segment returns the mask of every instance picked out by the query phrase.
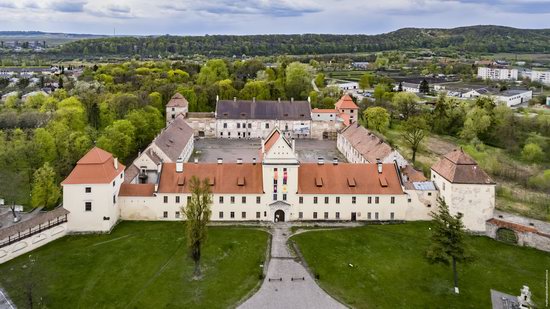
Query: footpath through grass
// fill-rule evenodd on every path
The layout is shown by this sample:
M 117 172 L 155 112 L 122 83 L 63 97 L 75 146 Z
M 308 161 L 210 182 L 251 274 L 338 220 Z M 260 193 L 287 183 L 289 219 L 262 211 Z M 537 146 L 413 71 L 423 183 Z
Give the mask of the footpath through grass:
M 109 235 L 67 236 L 30 253 L 36 261 L 31 275 L 28 254 L 0 266 L 0 285 L 5 288 L 18 307 L 27 309 L 26 292 L 29 282 L 36 282 L 33 293 L 36 299 L 42 298 L 48 308 L 223 308 L 233 306 L 259 283 L 260 265 L 264 262 L 268 233 L 256 229 L 227 227 L 210 227 L 208 240 L 203 252 L 203 280 L 192 281 L 193 264 L 187 254 L 183 222 L 123 222 Z
M 309 266 L 320 277 L 319 281 L 322 287 L 331 294 L 353 307 L 364 308 L 491 308 L 490 289 L 496 289 L 517 296 L 522 285 L 527 285 L 531 288 L 534 300 L 540 306 L 544 306 L 544 297 L 545 269 L 550 269 L 550 254 L 533 249 L 504 244 L 485 237 L 468 237 L 468 243 L 476 260 L 467 265 L 458 264 L 460 295 L 453 294 L 452 268 L 446 266 L 429 264 L 424 257 L 425 251 L 429 243 L 430 223 L 424 222 L 417 222 L 398 225 L 373 225 L 364 227 L 329 231 L 311 231 L 291 237 L 297 243 Z

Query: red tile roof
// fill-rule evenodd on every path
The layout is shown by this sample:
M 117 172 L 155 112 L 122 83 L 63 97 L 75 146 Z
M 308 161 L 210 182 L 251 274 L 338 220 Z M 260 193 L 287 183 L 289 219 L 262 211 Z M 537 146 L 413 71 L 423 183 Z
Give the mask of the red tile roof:
M 377 158 L 383 160 L 393 152 L 393 148 L 382 139 L 356 122 L 343 130 L 341 134 L 358 152 L 366 160 L 371 163 L 375 163 Z
M 275 129 L 264 143 L 264 145 L 265 153 L 269 152 L 269 151 L 271 148 L 277 141 L 281 136 L 280 132 L 276 129 Z
M 456 149 L 447 154 L 430 168 L 434 171 L 452 183 L 475 184 L 494 184 L 493 180 L 480 168 L 474 160 L 461 149 Z
M 69 184 L 96 184 L 109 183 L 122 172 L 124 171 L 125 166 L 119 163 L 118 165 L 118 169 L 115 170 L 114 165 L 114 159 L 111 153 L 97 147 L 94 147 L 83 157 L 78 161 L 75 167 L 69 175 L 62 183 L 62 185 Z
M 353 101 L 351 97 L 347 94 L 346 94 L 337 102 L 335 103 L 335 107 L 338 109 L 359 109 L 359 108 Z
M 337 113 L 339 112 L 335 109 L 324 109 L 314 108 L 312 111 L 312 113 Z
M 257 164 L 245 163 L 241 164 L 233 163 L 225 163 L 221 164 L 213 163 L 185 163 L 183 169 L 183 173 L 177 173 L 175 169 L 175 163 L 164 163 L 162 168 L 158 190 L 159 193 L 190 193 L 189 181 L 194 175 L 201 179 L 208 178 L 212 184 L 211 188 L 213 193 L 257 194 L 263 194 L 262 164 Z
M 187 107 L 189 104 L 187 100 L 180 93 L 176 93 L 167 104 L 166 107 Z
M 333 164 L 327 164 L 305 163 L 300 166 L 298 170 L 298 194 L 403 194 L 403 192 L 397 172 L 394 164 L 383 164 L 382 174 L 378 174 L 377 168 L 377 164 L 351 164 L 347 163 Z
M 155 185 L 153 184 L 133 184 L 123 183 L 120 188 L 119 195 L 120 196 L 143 196 L 152 197 L 154 193 L 155 189 Z

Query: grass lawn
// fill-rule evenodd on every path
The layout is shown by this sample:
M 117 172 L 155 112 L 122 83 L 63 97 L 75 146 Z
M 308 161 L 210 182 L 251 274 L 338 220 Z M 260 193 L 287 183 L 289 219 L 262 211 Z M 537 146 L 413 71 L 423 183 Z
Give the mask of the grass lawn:
M 224 308 L 233 306 L 259 284 L 260 266 L 264 261 L 268 236 L 266 232 L 250 228 L 216 227 L 209 228 L 209 238 L 203 250 L 203 280 L 192 281 L 193 264 L 187 254 L 183 222 L 123 222 L 109 235 L 68 236 L 53 242 L 31 253 L 36 260 L 32 277 L 37 279 L 36 297 L 43 297 L 46 307 L 52 308 Z M 26 308 L 25 289 L 30 273 L 25 265 L 30 262 L 27 254 L 0 266 L 0 285 L 5 288 L 18 307 Z
M 328 292 L 352 307 L 365 308 L 490 308 L 490 288 L 518 296 L 520 288 L 525 284 L 531 288 L 534 300 L 540 306 L 544 306 L 544 293 L 545 269 L 550 268 L 550 254 L 533 249 L 504 244 L 485 237 L 469 237 L 468 242 L 475 260 L 467 265 L 458 264 L 460 295 L 453 294 L 452 268 L 442 265 L 430 265 L 423 256 L 429 243 L 429 222 L 415 222 L 399 225 L 373 225 L 364 227 L 329 231 L 311 231 L 291 237 L 298 245 L 310 268 L 320 276 L 320 284 Z M 354 264 L 353 268 L 347 264 Z

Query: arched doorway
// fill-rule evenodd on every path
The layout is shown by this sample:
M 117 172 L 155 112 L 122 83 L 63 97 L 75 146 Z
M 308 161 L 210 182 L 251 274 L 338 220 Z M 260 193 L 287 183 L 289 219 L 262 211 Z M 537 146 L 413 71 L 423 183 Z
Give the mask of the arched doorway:
M 496 232 L 496 238 L 497 240 L 512 244 L 517 244 L 518 238 L 517 240 L 517 235 L 513 230 L 506 228 L 499 228 Z
M 274 215 L 274 222 L 284 222 L 285 220 L 285 215 L 284 211 L 279 209 L 279 210 L 276 211 Z

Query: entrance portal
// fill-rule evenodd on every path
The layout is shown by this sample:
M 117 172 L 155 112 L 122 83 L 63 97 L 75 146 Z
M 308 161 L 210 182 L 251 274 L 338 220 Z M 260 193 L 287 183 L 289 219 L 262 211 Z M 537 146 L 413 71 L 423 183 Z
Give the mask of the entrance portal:
M 283 210 L 277 210 L 275 213 L 274 218 L 274 222 L 284 222 L 285 220 L 285 214 Z

